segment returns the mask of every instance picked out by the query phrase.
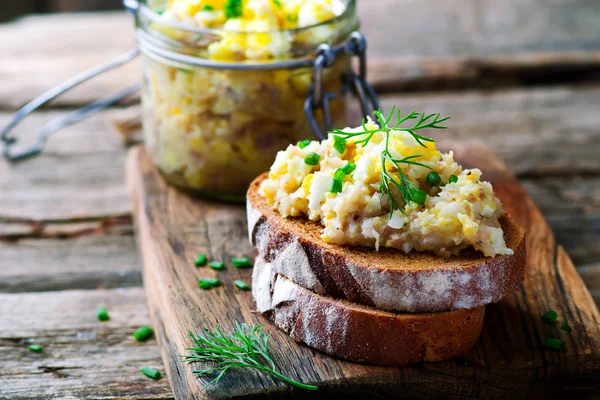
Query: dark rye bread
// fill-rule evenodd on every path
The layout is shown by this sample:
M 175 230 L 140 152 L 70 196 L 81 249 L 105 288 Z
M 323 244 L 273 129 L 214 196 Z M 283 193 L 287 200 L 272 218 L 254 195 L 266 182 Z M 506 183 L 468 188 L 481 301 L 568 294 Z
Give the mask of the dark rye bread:
M 494 302 L 517 290 L 524 277 L 525 259 L 525 243 L 523 230 L 505 213 L 500 219 L 505 235 L 506 245 L 514 251 L 513 255 L 501 255 L 491 258 L 473 250 L 465 249 L 459 255 L 445 259 L 430 253 L 414 251 L 408 254 L 399 250 L 384 248 L 379 251 L 370 248 L 343 246 L 325 242 L 320 238 L 322 225 L 304 218 L 283 218 L 269 206 L 259 191 L 259 186 L 268 174 L 262 174 L 251 184 L 247 197 L 247 211 L 250 240 L 267 262 L 272 263 L 277 272 L 304 287 L 322 295 L 374 307 L 382 310 L 421 313 L 473 308 Z
M 342 300 L 336 300 L 316 294 L 276 273 L 272 265 L 259 256 L 255 262 L 252 281 L 253 293 L 259 311 L 269 319 L 279 328 L 288 333 L 292 339 L 336 357 L 363 363 L 391 366 L 397 366 L 426 361 L 442 361 L 465 353 L 474 345 L 480 333 L 483 323 L 485 306 L 467 310 L 459 310 L 440 313 L 419 314 L 395 313 L 380 310 Z

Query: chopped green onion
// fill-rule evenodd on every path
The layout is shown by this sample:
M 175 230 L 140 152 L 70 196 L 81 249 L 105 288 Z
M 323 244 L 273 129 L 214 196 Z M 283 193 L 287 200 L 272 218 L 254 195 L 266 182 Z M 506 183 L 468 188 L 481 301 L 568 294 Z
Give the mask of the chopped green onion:
M 213 11 L 214 9 L 214 7 L 210 5 L 207 4 L 202 7 L 201 11 Z
M 272 0 L 275 5 L 279 8 L 281 9 L 282 7 L 282 3 L 278 0 Z
M 225 267 L 225 263 L 220 261 L 211 261 L 208 265 L 211 269 L 218 270 L 223 270 Z
M 342 192 L 343 186 L 343 181 L 342 179 L 334 178 L 332 184 L 331 190 L 329 190 L 333 193 L 338 193 Z
M 425 202 L 427 195 L 425 192 L 419 189 L 415 189 L 415 190 L 411 192 L 411 200 L 421 205 L 423 205 Z
M 206 254 L 202 253 L 200 254 L 198 254 L 194 262 L 197 267 L 203 266 L 206 265 L 207 259 L 207 258 Z
M 146 376 L 152 379 L 157 380 L 161 378 L 161 372 L 153 368 L 147 366 L 143 366 L 140 371 Z
M 441 182 L 441 178 L 437 172 L 433 171 L 429 173 L 426 178 L 429 185 L 431 188 L 438 186 Z
M 218 279 L 212 278 L 201 278 L 198 283 L 198 286 L 203 289 L 211 289 L 211 288 L 219 286 L 222 282 Z
M 341 154 L 343 154 L 344 153 L 346 149 L 347 141 L 344 139 L 338 136 L 333 136 L 334 140 L 334 142 L 333 147 Z
M 156 11 L 156 12 L 158 15 L 162 15 L 166 10 L 163 9 L 163 10 Z
M 230 260 L 235 268 L 246 268 L 252 266 L 250 258 L 246 257 L 235 257 Z
M 346 174 L 342 168 L 338 168 L 335 172 L 334 174 L 334 178 L 337 179 L 342 180 L 345 178 Z
M 98 307 L 96 311 L 97 311 L 97 316 L 98 320 L 102 321 L 106 321 L 110 319 L 106 308 L 104 307 Z
M 191 70 L 180 68 L 179 67 L 179 71 L 183 72 L 187 74 L 192 74 L 195 73 Z
M 245 291 L 250 290 L 250 286 L 245 282 L 242 280 L 234 280 L 234 282 L 235 286 L 239 288 L 240 290 L 244 290 Z
M 572 330 L 571 326 L 566 322 L 565 322 L 561 325 L 560 329 L 564 331 L 571 332 Z
M 543 344 L 544 347 L 547 347 L 555 350 L 559 350 L 564 346 L 565 342 L 564 340 L 553 338 L 547 338 Z
M 352 162 L 348 162 L 345 166 L 340 169 L 344 172 L 344 173 L 349 175 L 350 174 L 356 169 L 356 164 Z
M 33 344 L 29 346 L 28 345 L 28 349 L 33 352 L 37 352 L 38 353 L 43 351 L 43 347 L 41 345 Z
M 456 175 L 452 174 L 453 175 L 450 175 L 448 182 L 450 183 L 454 183 L 458 182 L 458 177 Z
M 302 140 L 298 142 L 297 145 L 300 149 L 302 149 L 308 146 L 311 142 L 311 140 Z
M 225 5 L 225 16 L 228 18 L 235 18 L 239 17 L 243 15 L 243 9 L 242 0 L 227 0 L 226 4 Z
M 542 321 L 547 324 L 551 324 L 555 322 L 557 319 L 557 313 L 553 310 L 547 310 L 541 317 Z
M 320 156 L 316 153 L 312 152 L 307 155 L 304 160 L 305 164 L 314 166 L 319 164 L 320 160 Z
M 147 326 L 142 326 L 136 330 L 133 334 L 134 338 L 138 341 L 145 341 L 152 336 L 154 332 L 153 329 Z

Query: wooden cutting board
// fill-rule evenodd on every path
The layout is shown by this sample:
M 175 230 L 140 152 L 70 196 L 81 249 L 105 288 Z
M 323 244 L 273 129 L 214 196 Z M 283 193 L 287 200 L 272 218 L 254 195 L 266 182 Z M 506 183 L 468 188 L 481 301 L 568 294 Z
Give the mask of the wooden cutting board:
M 484 178 L 491 181 L 505 208 L 527 231 L 527 267 L 525 281 L 519 292 L 487 308 L 482 334 L 474 348 L 465 356 L 442 363 L 428 363 L 399 368 L 369 366 L 338 360 L 296 343 L 255 312 L 255 306 L 250 292 L 242 292 L 233 285 L 235 278 L 251 282 L 251 270 L 234 269 L 229 262 L 231 257 L 253 255 L 253 250 L 248 241 L 244 206 L 213 203 L 191 198 L 166 185 L 151 163 L 143 148 L 132 148 L 127 163 L 127 181 L 135 216 L 138 242 L 143 258 L 144 284 L 153 321 L 169 380 L 177 399 L 256 397 L 267 394 L 272 397 L 327 397 L 342 395 L 347 398 L 383 397 L 406 398 L 466 397 L 471 398 L 548 398 L 559 395 L 563 398 L 600 394 L 600 314 L 583 282 L 562 247 L 556 245 L 552 232 L 536 206 L 500 160 L 481 143 L 457 144 L 441 143 L 440 148 L 454 148 L 458 162 L 468 167 L 480 167 L 484 172 Z M 270 346 L 274 359 L 282 372 L 296 380 L 320 386 L 318 392 L 308 392 L 293 388 L 266 375 L 246 370 L 229 371 L 218 384 L 202 390 L 209 379 L 195 377 L 190 366 L 180 362 L 178 355 L 191 345 L 187 332 L 216 327 L 218 323 L 228 331 L 236 321 L 266 325 L 266 332 L 272 335 Z M 227 261 L 227 270 L 221 271 L 194 267 L 194 259 L 198 253 L 206 253 L 210 259 Z M 218 277 L 224 286 L 206 291 L 198 288 L 197 283 L 200 277 Z M 566 340 L 565 348 L 559 351 L 544 348 L 542 344 L 548 336 Z M 545 325 L 539 317 L 549 309 L 557 310 L 559 317 L 556 325 Z M 569 333 L 558 329 L 564 320 L 574 329 Z

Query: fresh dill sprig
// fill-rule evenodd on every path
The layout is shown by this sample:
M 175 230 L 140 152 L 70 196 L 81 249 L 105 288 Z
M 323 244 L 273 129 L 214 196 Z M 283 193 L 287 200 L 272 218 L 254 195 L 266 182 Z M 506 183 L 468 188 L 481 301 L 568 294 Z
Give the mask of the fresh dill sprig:
M 335 137 L 345 140 L 361 137 L 360 140 L 354 140 L 355 144 L 365 147 L 376 133 L 381 132 L 385 133 L 385 148 L 381 154 L 381 170 L 382 176 L 380 190 L 390 198 L 390 217 L 392 216 L 394 208 L 404 212 L 402 207 L 394 197 L 392 191 L 393 186 L 399 191 L 407 205 L 411 200 L 422 205 L 426 199 L 426 193 L 418 188 L 401 170 L 400 164 L 410 164 L 432 169 L 428 166 L 413 160 L 422 156 L 421 154 L 408 156 L 401 159 L 394 158 L 389 149 L 390 131 L 403 131 L 409 133 L 421 147 L 427 148 L 426 142 L 435 142 L 434 139 L 420 135 L 416 132 L 426 128 L 437 129 L 444 129 L 448 127 L 440 125 L 451 117 L 443 117 L 438 113 L 426 114 L 413 111 L 403 117 L 399 108 L 397 112 L 397 122 L 390 127 L 390 122 L 396 110 L 394 105 L 388 115 L 384 117 L 380 110 L 374 112 L 379 128 L 369 129 L 363 118 L 362 125 L 362 131 L 356 132 L 347 132 L 337 129 L 329 133 Z M 418 120 L 411 126 L 405 127 L 401 125 L 410 120 Z M 392 172 L 398 172 L 398 179 L 393 176 Z M 387 167 L 392 166 L 392 171 Z
M 236 323 L 233 333 L 223 333 L 218 325 L 213 331 L 204 328 L 204 333 L 195 334 L 188 332 L 196 347 L 187 348 L 189 353 L 181 356 L 183 361 L 188 363 L 199 362 L 215 362 L 215 366 L 209 369 L 193 370 L 194 375 L 202 376 L 216 372 L 220 372 L 207 386 L 217 383 L 228 370 L 236 367 L 253 369 L 268 373 L 277 378 L 291 385 L 308 390 L 318 390 L 317 386 L 310 385 L 295 381 L 278 372 L 268 349 L 268 343 L 270 336 L 263 332 L 263 325 L 253 326 Z

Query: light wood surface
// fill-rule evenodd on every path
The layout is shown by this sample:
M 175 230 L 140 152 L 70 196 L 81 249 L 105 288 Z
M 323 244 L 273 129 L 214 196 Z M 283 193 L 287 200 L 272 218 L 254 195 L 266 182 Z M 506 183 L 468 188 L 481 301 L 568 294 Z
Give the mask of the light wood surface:
M 267 377 L 241 371 L 225 377 L 221 383 L 202 391 L 207 380 L 194 378 L 190 367 L 176 360 L 191 344 L 186 332 L 220 325 L 225 329 L 231 329 L 235 322 L 266 323 L 268 332 L 273 335 L 271 346 L 282 371 L 303 382 L 322 386 L 324 392 L 347 392 L 356 397 L 376 388 L 381 392 L 408 398 L 416 394 L 433 398 L 463 394 L 470 389 L 464 381 L 465 373 L 475 376 L 469 384 L 478 386 L 479 392 L 471 393 L 474 398 L 504 397 L 527 398 L 531 387 L 536 387 L 535 397 L 548 396 L 559 387 L 565 396 L 592 393 L 600 375 L 600 314 L 585 286 L 562 247 L 557 247 L 549 227 L 531 199 L 498 159 L 484 145 L 447 143 L 443 147 L 455 148 L 457 163 L 482 168 L 485 177 L 491 181 L 506 210 L 526 229 L 527 263 L 525 281 L 518 293 L 507 297 L 499 303 L 488 307 L 481 337 L 474 349 L 463 358 L 446 362 L 399 368 L 371 367 L 338 360 L 297 344 L 254 312 L 255 305 L 250 293 L 237 290 L 233 284 L 234 279 L 250 280 L 250 270 L 237 270 L 229 264 L 224 272 L 195 267 L 193 261 L 196 253 L 204 252 L 212 259 L 227 261 L 234 257 L 253 253 L 248 239 L 244 206 L 224 206 L 192 199 L 167 186 L 156 171 L 143 149 L 139 147 L 131 149 L 127 163 L 127 185 L 133 202 L 137 236 L 143 261 L 144 283 L 154 325 L 158 331 L 162 354 L 175 396 L 179 398 L 225 398 L 256 395 L 265 392 L 281 396 L 291 388 Z M 570 333 L 559 331 L 557 326 L 545 326 L 539 317 L 548 309 L 553 309 L 575 329 Z M 559 337 L 567 342 L 565 351 L 556 352 L 541 347 L 546 337 Z M 198 288 L 197 283 L 200 277 L 215 277 L 222 280 L 222 287 L 205 291 Z M 398 378 L 406 373 L 424 385 Z M 537 369 L 546 366 L 546 375 L 538 376 Z M 430 375 L 429 370 L 436 370 L 443 378 Z M 203 370 L 207 364 L 193 366 Z
M 141 325 L 150 324 L 143 288 L 128 288 L 115 290 L 73 290 L 57 292 L 0 294 L 0 358 L 2 365 L 0 372 L 0 399 L 83 398 L 119 398 L 164 399 L 172 397 L 170 387 L 165 380 L 154 382 L 139 374 L 139 368 L 145 364 L 162 370 L 157 342 L 153 339 L 143 344 L 137 344 L 131 334 Z M 95 309 L 100 305 L 107 307 L 111 320 L 107 322 L 97 321 Z M 43 353 L 32 353 L 27 348 L 32 342 L 44 346 Z
M 369 38 L 369 78 L 388 104 L 445 111 L 454 117 L 447 136 L 459 140 L 478 138 L 488 141 L 528 191 L 573 260 L 596 301 L 600 303 L 600 204 L 598 155 L 600 134 L 597 107 L 600 103 L 599 4 L 585 0 L 547 2 L 542 0 L 427 2 L 408 0 L 359 0 L 363 30 Z M 76 305 L 109 301 L 119 292 L 102 288 L 126 287 L 122 291 L 136 290 L 139 307 L 145 309 L 143 292 L 133 286 L 141 285 L 140 261 L 135 248 L 123 171 L 126 149 L 110 122 L 115 119 L 127 120 L 138 111 L 124 107 L 135 99 L 57 134 L 49 140 L 49 150 L 37 159 L 11 166 L 0 160 L 0 292 L 6 305 L 0 316 L 28 312 L 52 298 L 68 299 L 45 308 L 39 318 L 55 321 L 57 328 L 67 320 L 65 301 Z M 43 91 L 81 71 L 129 50 L 133 45 L 131 18 L 123 13 L 34 16 L 0 27 L 0 126 L 15 109 Z M 142 377 L 133 361 L 124 369 L 120 368 L 124 358 L 134 359 L 141 349 L 160 359 L 156 342 L 149 342 L 147 349 L 121 338 L 101 345 L 107 347 L 81 346 L 77 336 L 100 332 L 101 324 L 74 329 L 68 342 L 58 338 L 62 365 L 78 366 L 69 372 L 80 377 L 72 381 L 48 368 L 49 374 L 31 367 L 31 356 L 21 341 L 22 326 L 13 318 L 0 323 L 0 399 L 59 397 L 64 398 L 172 398 L 167 379 L 155 382 Z M 120 88 L 139 77 L 139 65 L 135 62 L 85 85 L 27 119 L 17 131 L 19 136 L 31 140 L 43 123 L 74 108 Z M 47 336 L 44 324 L 30 323 L 28 336 L 46 338 L 49 347 L 56 336 Z M 474 396 L 478 390 L 471 381 L 461 394 Z M 417 376 L 401 372 L 401 380 L 415 383 Z M 76 314 L 92 319 L 94 306 Z M 39 361 L 52 366 L 54 352 Z M 22 300 L 28 309 L 12 306 Z M 551 366 L 540 366 L 541 375 Z M 98 375 L 99 364 L 106 379 Z

